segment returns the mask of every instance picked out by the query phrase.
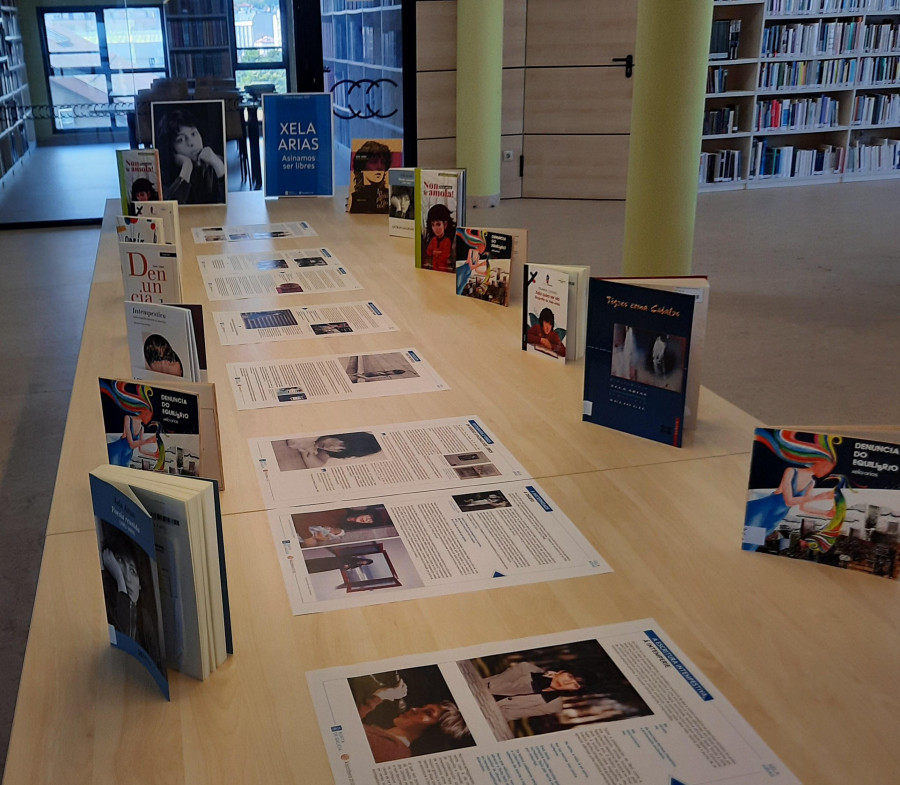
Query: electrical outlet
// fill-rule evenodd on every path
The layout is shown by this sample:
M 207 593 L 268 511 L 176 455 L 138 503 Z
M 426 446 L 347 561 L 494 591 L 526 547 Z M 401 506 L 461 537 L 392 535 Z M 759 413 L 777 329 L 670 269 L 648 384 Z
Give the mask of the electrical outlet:
M 511 150 L 504 150 L 502 154 L 502 161 L 512 161 L 514 157 L 514 152 Z

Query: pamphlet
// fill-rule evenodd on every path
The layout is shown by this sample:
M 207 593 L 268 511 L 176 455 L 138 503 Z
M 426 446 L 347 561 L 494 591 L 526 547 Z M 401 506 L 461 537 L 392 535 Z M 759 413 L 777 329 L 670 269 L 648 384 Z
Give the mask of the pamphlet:
M 536 482 L 501 482 L 486 488 L 406 494 L 353 501 L 352 506 L 316 505 L 270 512 L 270 524 L 294 615 L 366 605 L 604 573 L 612 570 Z
M 269 250 L 238 254 L 198 255 L 197 260 L 204 282 L 207 295 L 210 300 L 238 299 L 277 294 L 321 293 L 363 288 L 328 248 L 308 248 L 310 249 Z
M 384 425 L 357 427 L 353 431 L 333 433 L 320 431 L 249 439 L 250 449 L 267 509 L 334 501 L 348 501 L 370 497 L 374 494 L 455 489 L 529 478 L 528 472 L 476 417 L 470 416 Z
M 396 331 L 399 329 L 375 302 L 369 301 L 251 311 L 217 312 L 213 314 L 222 345 L 232 345 L 287 340 Z
M 283 223 L 243 225 L 194 227 L 191 232 L 195 243 L 199 244 L 219 242 L 232 242 L 252 240 L 305 237 L 317 236 L 315 230 L 305 221 Z
M 448 386 L 417 349 L 409 348 L 392 351 L 326 356 L 305 359 L 227 363 L 228 373 L 239 410 L 256 409 L 305 403 L 344 400 L 447 390 Z
M 653 618 L 308 672 L 307 679 L 336 783 L 406 783 L 418 785 L 496 785 L 500 783 L 539 785 L 654 783 L 660 785 L 725 783 L 799 785 L 798 781 L 698 667 L 686 657 Z

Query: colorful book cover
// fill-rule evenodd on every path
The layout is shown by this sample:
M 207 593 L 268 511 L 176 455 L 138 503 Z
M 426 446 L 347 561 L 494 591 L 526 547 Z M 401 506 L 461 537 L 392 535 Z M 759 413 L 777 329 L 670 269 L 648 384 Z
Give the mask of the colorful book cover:
M 109 635 L 111 645 L 135 657 L 148 671 L 165 697 L 170 698 L 164 651 L 164 637 L 153 522 L 151 517 L 136 500 L 133 495 L 127 494 L 114 485 L 91 474 L 89 478 L 101 566 L 101 572 Z
M 227 168 L 224 100 L 188 100 L 182 101 L 151 103 L 151 117 L 153 129 L 153 146 L 159 151 L 161 191 L 160 199 L 177 201 L 179 205 L 202 205 L 223 204 L 227 203 Z
M 540 265 L 526 264 L 523 269 L 524 279 L 522 336 L 522 350 L 539 353 L 564 363 L 567 355 L 569 296 L 569 274 L 564 269 Z
M 419 239 L 416 249 L 416 267 L 451 273 L 455 273 L 456 254 L 455 249 L 456 227 L 465 223 L 465 172 L 461 170 L 440 171 L 424 169 L 416 169 L 416 182 L 415 213 Z
M 592 278 L 589 283 L 589 298 L 586 340 L 583 420 L 679 447 L 682 443 L 687 389 L 686 384 L 694 304 L 692 295 Z
M 132 216 L 116 216 L 116 225 L 117 239 L 119 243 L 152 243 L 160 244 L 165 242 L 162 226 L 155 218 Z
M 178 204 L 174 199 L 169 201 L 150 201 L 136 202 L 134 206 L 133 215 L 139 217 L 154 218 L 160 226 L 161 235 L 162 239 L 158 242 L 176 245 L 180 245 L 180 226 Z
M 334 190 L 332 94 L 328 93 L 295 93 L 291 94 L 263 94 L 264 171 L 264 193 L 266 197 L 293 196 L 333 196 Z
M 415 212 L 416 170 L 412 168 L 394 168 L 388 173 L 390 206 L 389 215 L 389 234 L 394 236 L 414 238 L 416 234 Z
M 466 227 L 458 227 L 456 231 L 456 290 L 458 295 L 486 301 L 505 306 L 509 305 L 512 248 L 513 244 L 512 236 L 482 229 Z
M 865 439 L 779 429 L 760 429 L 755 430 L 751 461 L 748 498 L 743 531 L 743 549 L 819 563 L 896 580 L 900 572 L 900 445 Z
M 402 139 L 355 139 L 351 141 L 350 161 L 351 165 L 347 211 L 351 213 L 389 214 L 390 198 L 388 180 L 389 172 L 392 168 L 402 166 L 403 159 L 402 146 Z
M 135 202 L 160 200 L 160 163 L 158 150 L 150 148 L 130 150 L 116 150 L 122 211 L 126 215 L 135 215 Z
M 198 395 L 126 380 L 99 379 L 99 386 L 104 427 L 110 464 L 144 470 L 189 476 L 200 476 L 200 409 Z
M 124 243 L 118 243 L 123 280 L 124 299 L 135 302 L 176 303 L 181 301 L 180 267 L 177 246 L 151 243 Z

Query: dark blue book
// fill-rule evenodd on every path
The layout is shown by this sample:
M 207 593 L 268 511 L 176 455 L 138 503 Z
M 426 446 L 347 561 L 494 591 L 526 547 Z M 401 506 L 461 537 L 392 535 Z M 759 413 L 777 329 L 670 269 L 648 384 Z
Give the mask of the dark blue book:
M 592 277 L 589 283 L 587 331 L 586 341 L 583 420 L 675 446 L 680 447 L 685 426 L 685 410 L 688 397 L 688 369 L 695 302 L 695 294 L 653 288 Z

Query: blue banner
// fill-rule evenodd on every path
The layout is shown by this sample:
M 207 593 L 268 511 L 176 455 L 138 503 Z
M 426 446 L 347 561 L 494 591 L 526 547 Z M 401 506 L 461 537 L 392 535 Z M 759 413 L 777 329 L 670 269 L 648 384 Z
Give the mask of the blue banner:
M 267 94 L 263 96 L 263 121 L 265 164 L 264 193 L 266 197 L 289 196 L 333 196 L 333 136 L 332 97 L 330 93 L 281 94 Z

